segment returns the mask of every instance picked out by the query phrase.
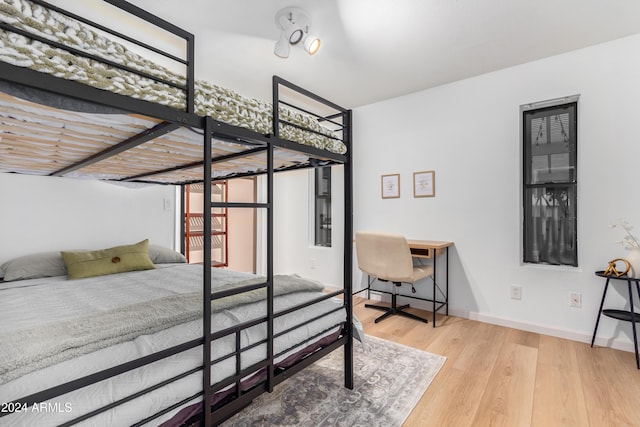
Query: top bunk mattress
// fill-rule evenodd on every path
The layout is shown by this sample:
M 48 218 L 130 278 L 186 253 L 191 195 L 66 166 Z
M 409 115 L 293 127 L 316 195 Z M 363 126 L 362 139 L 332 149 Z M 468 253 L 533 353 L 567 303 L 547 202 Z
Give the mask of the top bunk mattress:
M 164 105 L 181 110 L 186 110 L 186 95 L 181 86 L 185 86 L 185 77 L 130 50 L 123 44 L 81 22 L 27 0 L 0 0 L 0 22 L 79 51 L 138 70 L 142 75 L 127 71 L 71 52 L 5 29 L 0 29 L 0 61 L 34 70 L 127 96 Z M 272 133 L 272 107 L 271 103 L 245 97 L 233 91 L 202 80 L 196 80 L 194 90 L 194 112 L 201 116 L 209 116 L 224 123 L 249 129 L 262 134 Z M 280 118 L 285 121 L 280 125 L 280 137 L 289 140 L 339 154 L 346 153 L 347 148 L 333 129 L 320 125 L 316 117 L 286 108 L 279 107 Z M 148 74 L 158 79 L 147 78 L 143 74 Z

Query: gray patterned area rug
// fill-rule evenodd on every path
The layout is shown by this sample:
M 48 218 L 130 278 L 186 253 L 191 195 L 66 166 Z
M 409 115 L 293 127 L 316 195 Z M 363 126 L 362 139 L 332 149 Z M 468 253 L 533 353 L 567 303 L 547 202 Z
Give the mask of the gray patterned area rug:
M 354 345 L 354 391 L 344 388 L 343 351 L 339 349 L 275 387 L 273 393 L 266 393 L 258 397 L 246 408 L 223 424 L 224 427 L 269 426 L 368 426 L 401 426 L 445 362 L 446 358 L 367 335 L 363 346 L 357 340 Z

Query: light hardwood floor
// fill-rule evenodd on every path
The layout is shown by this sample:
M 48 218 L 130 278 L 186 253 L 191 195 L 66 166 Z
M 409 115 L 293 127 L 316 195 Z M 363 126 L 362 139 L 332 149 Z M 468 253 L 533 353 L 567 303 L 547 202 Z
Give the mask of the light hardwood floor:
M 393 316 L 375 325 L 374 320 L 382 312 L 364 307 L 365 298 L 354 297 L 354 312 L 363 324 L 365 333 L 447 357 L 446 363 L 405 422 L 404 427 L 447 426 L 538 426 L 543 427 L 566 426 L 616 426 L 640 426 L 640 371 L 636 367 L 634 353 L 598 347 L 592 348 L 587 344 L 454 317 L 438 316 L 437 327 L 399 316 Z M 426 313 L 414 310 L 418 315 Z

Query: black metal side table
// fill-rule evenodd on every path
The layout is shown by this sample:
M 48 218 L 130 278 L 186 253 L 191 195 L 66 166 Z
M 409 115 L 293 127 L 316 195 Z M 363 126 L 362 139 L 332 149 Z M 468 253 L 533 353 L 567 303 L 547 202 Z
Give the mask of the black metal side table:
M 640 299 L 640 278 L 632 278 L 625 275 L 618 277 L 614 275 L 605 275 L 603 271 L 597 271 L 595 274 L 600 277 L 606 278 L 605 286 L 591 343 L 591 347 L 593 347 L 601 315 L 604 314 L 605 316 L 619 320 L 631 322 L 632 327 L 635 355 L 637 368 L 640 369 L 640 358 L 639 354 L 636 327 L 636 323 L 640 323 L 640 313 L 634 312 L 634 306 L 632 290 L 632 282 L 635 282 L 636 290 Z M 609 284 L 611 279 L 627 282 L 630 310 L 603 309 L 604 304 Z

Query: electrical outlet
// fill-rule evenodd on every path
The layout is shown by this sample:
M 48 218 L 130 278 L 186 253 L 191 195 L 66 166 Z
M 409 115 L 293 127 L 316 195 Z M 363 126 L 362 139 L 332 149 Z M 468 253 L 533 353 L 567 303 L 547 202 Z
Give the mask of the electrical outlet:
M 582 302 L 581 293 L 577 292 L 571 292 L 570 295 L 570 306 L 573 307 L 577 308 L 581 308 L 582 304 Z
M 310 258 L 310 267 L 311 269 L 315 269 L 317 265 L 316 260 L 315 258 Z
M 511 294 L 511 299 L 520 300 L 521 300 L 522 296 L 522 286 L 514 285 L 512 285 L 510 290 Z

